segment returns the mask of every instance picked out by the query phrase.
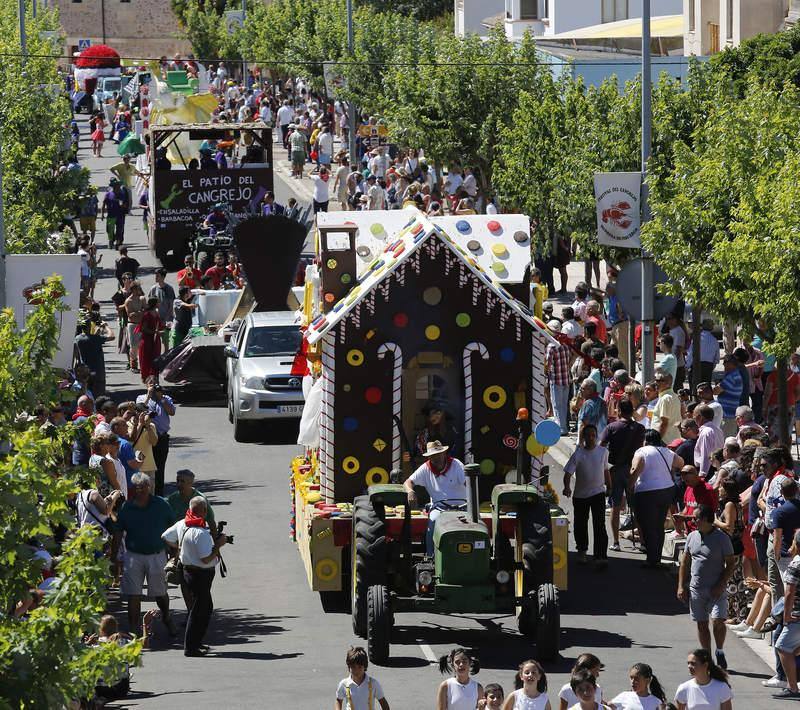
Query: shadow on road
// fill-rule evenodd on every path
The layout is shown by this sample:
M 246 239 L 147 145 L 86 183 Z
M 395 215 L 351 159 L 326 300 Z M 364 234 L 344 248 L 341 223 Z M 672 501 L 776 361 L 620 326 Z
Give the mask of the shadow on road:
M 255 643 L 262 637 L 287 631 L 284 627 L 275 622 L 294 617 L 278 616 L 266 616 L 243 609 L 230 609 L 220 608 L 214 610 L 211 625 L 205 641 L 212 646 L 222 646 Z
M 140 691 L 132 689 L 129 694 L 124 700 L 116 701 L 111 701 L 103 707 L 118 708 L 120 709 L 130 707 L 137 707 L 136 701 L 162 697 L 172 695 L 177 695 L 201 693 L 203 690 L 177 690 L 158 693 L 146 691 Z M 136 681 L 133 680 L 134 686 Z
M 223 658 L 247 660 L 279 660 L 295 658 L 302 656 L 303 654 L 299 652 L 295 653 L 275 654 L 267 652 L 228 651 L 218 652 L 212 651 L 207 658 Z

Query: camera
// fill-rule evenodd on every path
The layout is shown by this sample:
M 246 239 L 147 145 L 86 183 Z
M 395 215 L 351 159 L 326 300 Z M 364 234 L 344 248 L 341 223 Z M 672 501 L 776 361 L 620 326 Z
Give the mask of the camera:
M 224 528 L 227 524 L 227 521 L 219 521 L 217 525 L 217 530 L 219 535 L 223 534 Z M 226 538 L 227 544 L 234 544 L 234 536 L 231 534 L 226 534 Z

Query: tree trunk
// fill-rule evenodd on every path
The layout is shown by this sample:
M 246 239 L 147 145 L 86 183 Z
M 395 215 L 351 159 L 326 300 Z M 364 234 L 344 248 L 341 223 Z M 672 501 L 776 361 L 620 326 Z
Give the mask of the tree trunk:
M 700 383 L 701 374 L 700 359 L 700 344 L 702 324 L 701 325 L 702 313 L 702 306 L 698 304 L 692 305 L 692 325 L 691 338 L 693 354 L 690 382 L 690 387 L 692 394 L 696 393 L 698 384 Z
M 779 437 L 780 445 L 790 448 L 788 401 L 787 380 L 787 361 L 784 359 L 778 359 L 776 363 L 776 371 L 778 394 L 778 417 Z

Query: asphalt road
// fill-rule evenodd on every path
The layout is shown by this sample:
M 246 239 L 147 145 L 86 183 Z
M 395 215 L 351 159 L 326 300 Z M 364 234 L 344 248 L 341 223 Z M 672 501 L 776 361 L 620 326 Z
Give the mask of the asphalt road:
M 263 426 L 253 443 L 234 443 L 222 396 L 188 390 L 174 392 L 178 404 L 166 477 L 171 482 L 177 469 L 190 467 L 197 475 L 197 487 L 210 496 L 218 519 L 227 520 L 237 543 L 224 549 L 230 575 L 214 582 L 215 611 L 207 640 L 213 649 L 208 658 L 184 658 L 180 644 L 171 641 L 159 626 L 153 648 L 145 653 L 142 667 L 134 671 L 131 698 L 112 707 L 190 709 L 271 707 L 312 709 L 331 708 L 337 683 L 346 673 L 344 658 L 349 645 L 364 643 L 353 636 L 349 614 L 325 614 L 315 593 L 309 592 L 301 560 L 289 536 L 288 464 L 297 451 L 295 424 Z M 607 699 L 628 688 L 627 671 L 634 662 L 650 663 L 670 696 L 686 677 L 685 655 L 697 642 L 685 609 L 675 598 L 675 577 L 639 568 L 641 558 L 629 552 L 613 553 L 608 571 L 599 574 L 570 562 L 570 589 L 563 598 L 561 660 L 546 666 L 553 705 L 577 655 L 591 650 L 606 664 L 601 680 Z M 509 691 L 518 662 L 533 655 L 533 649 L 517 634 L 513 618 L 398 614 L 390 667 L 370 669 L 380 681 L 393 708 L 431 708 L 441 676 L 431 660 L 459 645 L 476 649 L 482 668 L 478 678 L 481 683 L 499 682 Z M 727 649 L 737 707 L 772 708 L 777 704 L 758 682 L 772 673 L 740 640 L 730 640 Z M 125 226 L 130 254 L 143 263 L 141 278 L 146 290 L 153 282 L 154 257 L 148 252 L 138 208 Z M 124 358 L 107 348 L 108 376 L 111 392 L 120 401 L 141 390 L 137 377 L 124 369 Z M 83 122 L 82 157 L 93 171 L 93 184 L 106 186 L 114 145 L 106 142 L 102 159 L 91 158 Z M 102 247 L 105 271 L 96 291 L 104 314 L 112 319 L 113 253 Z M 297 184 L 277 173 L 276 198 L 284 204 Z M 183 602 L 173 589 L 172 602 L 180 626 L 186 615 Z M 97 243 L 105 243 L 101 224 Z

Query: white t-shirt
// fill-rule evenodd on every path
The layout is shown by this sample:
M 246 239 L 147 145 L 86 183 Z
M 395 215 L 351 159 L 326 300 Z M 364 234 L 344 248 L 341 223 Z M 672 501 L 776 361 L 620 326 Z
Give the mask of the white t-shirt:
M 719 710 L 722 703 L 732 699 L 733 695 L 732 690 L 726 683 L 712 678 L 709 683 L 700 686 L 695 679 L 691 679 L 678 686 L 674 701 L 686 704 L 687 710 Z
M 565 684 L 561 689 L 559 693 L 559 699 L 566 701 L 568 708 L 569 708 L 576 704 L 579 704 L 579 700 L 569 684 Z M 599 684 L 596 688 L 595 696 L 595 700 L 598 704 L 602 703 L 602 690 Z
M 478 697 L 478 685 L 477 681 L 473 679 L 469 679 L 467 683 L 463 685 L 453 676 L 446 681 L 447 691 L 447 707 L 452 710 L 472 710 L 477 707 Z
M 713 421 L 714 425 L 720 428 L 722 427 L 723 420 L 724 416 L 724 411 L 722 405 L 715 400 L 710 402 L 706 403 L 712 409 L 714 413 L 714 417 Z
M 455 501 L 467 501 L 467 493 L 466 478 L 463 464 L 458 459 L 452 458 L 445 473 L 436 477 L 427 462 L 422 465 L 409 477 L 413 484 L 423 486 L 431 497 L 431 502 L 436 503 L 444 500 Z
M 583 327 L 574 320 L 569 318 L 562 323 L 561 333 L 569 338 L 574 339 L 580 335 L 583 335 Z
M 446 192 L 450 195 L 455 195 L 458 189 L 463 184 L 463 179 L 460 173 L 454 172 L 450 172 L 445 181 L 445 188 Z
M 214 543 L 208 528 L 192 527 L 187 527 L 183 518 L 162 533 L 161 537 L 166 541 L 180 546 L 180 562 L 184 565 L 211 569 L 219 563 L 219 558 L 215 557 L 212 561 L 207 563 L 202 561 L 202 557 L 208 557 L 212 552 Z
M 469 196 L 474 198 L 477 194 L 477 185 L 475 176 L 472 173 L 463 178 L 462 186 L 463 189 Z
M 343 710 L 374 710 L 378 700 L 384 698 L 384 694 L 380 685 L 377 680 L 366 674 L 360 685 L 356 684 L 354 680 L 349 676 L 341 681 L 338 686 L 336 696 L 337 699 L 343 700 L 342 706 Z M 352 705 L 347 701 L 347 689 L 349 689 Z M 372 706 L 369 705 L 370 685 L 372 693 Z
M 673 338 L 673 347 L 672 354 L 676 356 L 678 368 L 685 366 L 686 337 L 683 328 L 676 326 L 670 330 L 669 333 Z M 680 348 L 682 352 L 678 355 L 678 348 Z
M 545 710 L 548 702 L 548 698 L 546 693 L 541 693 L 536 697 L 530 697 L 526 695 L 524 689 L 517 689 L 508 696 L 514 698 L 513 710 Z
M 671 488 L 674 484 L 671 471 L 672 462 L 676 454 L 666 447 L 656 447 L 647 445 L 637 450 L 636 454 L 644 461 L 644 466 L 635 484 L 635 493 Z
M 317 202 L 321 203 L 329 201 L 329 181 L 324 180 L 318 175 L 314 177 L 314 186 L 313 199 Z
M 294 112 L 293 108 L 287 105 L 283 105 L 278 109 L 277 116 L 279 125 L 283 126 L 292 123 L 294 116 Z
M 588 498 L 606 492 L 605 479 L 605 471 L 608 467 L 608 449 L 603 446 L 596 445 L 592 450 L 581 447 L 576 448 L 564 468 L 565 473 L 575 474 L 575 481 L 573 494 L 574 498 Z
M 612 699 L 609 703 L 617 710 L 658 710 L 661 706 L 661 701 L 656 697 L 652 695 L 648 695 L 644 697 L 639 696 L 635 691 L 626 691 L 619 694 Z
M 112 461 L 114 465 L 119 489 L 124 497 L 127 499 L 128 495 L 127 483 L 127 479 L 124 466 L 119 458 L 112 458 L 110 454 L 107 454 L 105 458 Z
M 330 132 L 318 135 L 318 144 L 319 152 L 330 158 L 332 154 L 334 145 L 334 137 Z

